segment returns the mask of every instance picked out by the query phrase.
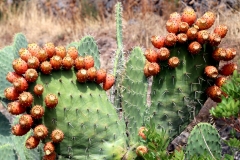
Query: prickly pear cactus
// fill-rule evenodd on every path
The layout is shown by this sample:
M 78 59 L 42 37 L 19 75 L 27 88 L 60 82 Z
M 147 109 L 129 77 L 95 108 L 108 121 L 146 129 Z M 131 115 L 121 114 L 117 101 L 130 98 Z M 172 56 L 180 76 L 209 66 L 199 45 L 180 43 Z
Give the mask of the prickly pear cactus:
M 38 79 L 36 82 L 31 84 L 30 90 L 32 91 L 35 84 L 42 84 L 44 87 L 44 92 L 42 96 L 34 96 L 34 105 L 46 106 L 43 98 L 50 94 L 58 95 L 58 105 L 53 109 L 45 107 L 45 113 L 41 123 L 45 125 L 50 133 L 55 129 L 59 129 L 63 131 L 64 135 L 64 140 L 55 146 L 57 153 L 66 158 L 81 159 L 119 159 L 124 154 L 126 146 L 126 140 L 125 129 L 123 121 L 119 121 L 118 116 L 114 108 L 108 100 L 106 93 L 102 90 L 100 86 L 92 82 L 82 83 L 77 82 L 74 70 L 67 71 L 63 70 L 52 72 L 51 76 L 40 74 Z M 48 137 L 45 141 L 52 141 Z
M 148 84 L 147 79 L 144 74 L 143 71 L 142 67 L 145 63 L 145 59 L 141 48 L 139 47 L 135 47 L 131 52 L 130 56 L 126 64 L 126 68 L 125 72 L 123 76 L 123 80 L 121 84 L 122 106 L 124 113 L 124 115 L 127 121 L 127 128 L 129 132 L 130 143 L 135 143 L 137 142 L 139 138 L 138 133 L 138 128 L 139 128 L 144 125 L 144 121 L 145 111 L 147 107 L 147 90 Z
M 150 116 L 154 119 L 157 124 L 159 128 L 168 128 L 171 135 L 174 136 L 180 134 L 191 121 L 201 108 L 208 97 L 205 92 L 209 85 L 213 85 L 213 81 L 204 74 L 204 68 L 209 65 L 217 66 L 218 62 L 217 64 L 211 56 L 212 51 L 213 53 L 213 48 L 207 45 L 206 44 L 205 49 L 200 52 L 196 55 L 192 55 L 188 51 L 188 44 L 183 45 L 176 45 L 170 49 L 169 47 L 171 57 L 178 57 L 180 60 L 180 64 L 175 68 L 170 68 L 167 62 L 160 62 L 161 70 L 158 75 L 154 76 L 153 81 L 151 95 L 151 99 L 152 103 L 150 107 Z
M 221 157 L 221 150 L 220 137 L 217 130 L 211 125 L 207 123 L 199 123 L 192 130 L 188 139 L 186 150 L 186 159 L 190 159 L 194 156 L 207 155 L 205 156 L 209 155 L 213 158 L 211 159 L 220 159 Z
M 31 155 L 27 148 L 36 150 L 40 139 L 45 147 L 40 146 L 43 150 L 43 159 L 55 159 L 57 153 L 60 158 L 83 159 L 121 159 L 126 152 L 127 142 L 126 132 L 124 121 L 119 119 L 117 112 L 110 102 L 103 88 L 98 84 L 94 80 L 104 76 L 98 73 L 96 68 L 99 68 L 98 50 L 95 42 L 92 37 L 88 36 L 82 39 L 78 45 L 79 55 L 82 55 L 84 60 L 84 68 L 76 70 L 76 62 L 74 67 L 70 56 L 68 55 L 61 60 L 62 68 L 58 70 L 52 70 L 52 67 L 60 61 L 53 61 L 54 57 L 50 58 L 40 64 L 38 70 L 31 68 L 26 68 L 27 63 L 20 59 L 14 64 L 14 52 L 3 53 L 9 58 L 0 64 L 6 65 L 6 68 L 1 75 L 6 75 L 2 78 L 5 83 L 1 88 L 4 95 L 4 100 L 7 99 L 11 102 L 7 104 L 9 112 L 15 115 L 23 113 L 12 127 L 13 138 L 19 143 L 18 147 L 22 148 L 21 144 L 27 146 L 21 153 L 21 157 Z M 22 57 L 30 52 L 32 56 L 41 57 L 51 49 L 47 44 L 41 53 L 38 44 L 28 44 L 23 54 L 22 49 L 19 50 L 18 56 Z M 103 86 L 111 87 L 114 81 L 108 77 L 112 76 L 105 75 L 105 79 L 99 83 L 103 83 Z M 17 77 L 9 76 L 10 71 L 15 71 Z M 16 83 L 21 78 L 27 80 L 27 84 L 22 82 Z M 58 54 L 56 50 L 55 56 L 59 54 L 63 54 L 64 50 L 62 50 Z M 24 69 L 26 69 L 25 74 L 18 73 Z M 17 86 L 23 90 L 16 92 Z M 2 150 L 8 149 L 6 144 Z M 71 69 L 64 67 L 70 65 Z M 91 55 L 87 60 L 86 55 Z M 17 47 L 21 49 L 21 43 Z M 43 88 L 38 88 L 35 86 L 42 86 Z M 90 77 L 94 79 L 90 82 Z M 31 135 L 33 139 L 28 139 Z M 21 136 L 20 138 L 15 136 Z

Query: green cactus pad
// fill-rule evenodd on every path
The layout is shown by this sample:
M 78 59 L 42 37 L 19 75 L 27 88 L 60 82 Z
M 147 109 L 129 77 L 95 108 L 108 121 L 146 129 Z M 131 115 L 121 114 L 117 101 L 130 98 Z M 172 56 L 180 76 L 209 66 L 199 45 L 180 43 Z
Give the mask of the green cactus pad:
M 15 51 L 13 52 L 14 56 L 15 59 L 19 57 L 19 54 L 18 53 L 21 48 L 27 48 L 28 43 L 25 36 L 21 33 L 19 33 L 14 36 L 14 40 L 13 47 Z
M 44 75 L 40 73 L 37 81 L 30 85 L 30 91 L 32 91 L 35 84 L 42 84 L 44 87 L 44 92 L 42 96 L 34 96 L 34 103 L 45 107 L 45 112 L 42 123 L 47 126 L 50 135 L 54 129 L 59 129 L 63 131 L 65 135 L 64 139 L 60 144 L 56 145 L 56 149 L 57 153 L 66 158 L 81 159 L 120 159 L 125 152 L 126 142 L 125 125 L 123 121 L 119 120 L 118 116 L 114 108 L 109 101 L 104 90 L 97 84 L 93 82 L 81 83 L 77 82 L 74 70 L 67 71 L 63 70 L 53 72 L 51 75 Z M 44 97 L 50 93 L 54 94 L 58 96 L 58 104 L 55 109 L 50 109 L 45 106 Z
M 143 119 L 147 105 L 146 103 L 147 101 L 147 90 L 148 84 L 147 79 L 144 74 L 143 72 L 143 68 L 145 63 L 145 58 L 142 51 L 141 47 L 137 47 L 132 50 L 128 61 L 126 64 L 126 70 L 124 75 L 123 76 L 123 81 L 121 85 L 122 104 L 123 112 L 124 110 L 124 115 L 128 122 L 128 129 L 130 136 L 130 143 L 136 143 L 138 140 L 138 129 L 142 126 L 144 125 Z
M 79 55 L 83 56 L 88 55 L 90 55 L 94 57 L 94 68 L 95 66 L 98 70 L 100 67 L 100 59 L 99 54 L 98 47 L 93 37 L 91 36 L 86 36 L 84 37 L 80 40 L 80 41 L 78 45 L 78 49 Z
M 192 159 L 190 158 L 194 156 L 207 155 L 205 156 L 210 155 L 215 157 L 215 159 L 220 159 L 221 155 L 221 146 L 220 142 L 221 140 L 217 130 L 211 125 L 207 123 L 198 123 L 193 129 L 190 134 L 186 148 L 186 159 Z
M 211 65 L 216 66 L 217 62 L 214 61 L 211 56 L 213 49 L 211 46 L 204 46 L 204 49 L 200 53 L 196 55 L 192 55 L 188 52 L 187 45 L 177 45 L 173 48 L 170 48 L 171 57 L 175 56 L 179 58 L 180 62 L 179 66 L 173 69 L 169 68 L 167 62 L 160 62 L 161 70 L 159 74 L 153 78 L 152 90 L 151 91 L 151 99 L 152 103 L 150 109 L 150 117 L 152 117 L 156 124 L 158 128 L 163 128 L 169 130 L 170 136 L 174 137 L 182 132 L 185 128 L 199 111 L 207 98 L 205 91 L 207 87 L 213 84 L 213 80 L 207 78 L 204 74 L 204 69 L 207 65 Z

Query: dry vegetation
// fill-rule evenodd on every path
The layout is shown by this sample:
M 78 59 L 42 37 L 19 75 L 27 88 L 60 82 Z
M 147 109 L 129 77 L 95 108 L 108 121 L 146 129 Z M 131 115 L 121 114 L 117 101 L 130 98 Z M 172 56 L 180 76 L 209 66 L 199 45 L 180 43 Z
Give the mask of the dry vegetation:
M 97 19 L 87 15 L 83 16 L 66 17 L 66 11 L 60 15 L 46 14 L 41 8 L 37 7 L 37 1 L 32 0 L 28 3 L 21 3 L 21 6 L 16 9 L 4 6 L 6 5 L 0 2 L 0 10 L 3 14 L 0 23 L 0 40 L 1 38 L 0 48 L 10 44 L 15 33 L 21 32 L 25 34 L 29 42 L 35 42 L 41 45 L 49 41 L 53 42 L 57 45 L 66 45 L 73 41 L 78 41 L 83 36 L 89 34 L 94 36 L 98 42 L 101 54 L 105 56 L 101 58 L 108 59 L 116 48 L 115 35 L 115 19 L 114 14 L 104 17 L 104 6 L 100 4 L 97 4 L 98 15 Z M 168 16 L 171 12 L 180 11 L 185 6 L 178 4 L 170 4 L 171 2 L 166 1 L 165 3 L 161 3 L 162 11 L 162 16 L 152 13 L 156 11 L 156 5 L 154 9 L 153 6 L 149 1 L 144 0 L 140 1 L 141 9 L 137 14 L 132 11 L 134 6 L 138 5 L 132 0 L 123 3 L 124 11 L 124 17 L 123 21 L 124 27 L 123 33 L 125 49 L 127 51 L 137 44 L 145 48 L 152 47 L 149 40 L 152 35 L 162 35 L 166 34 L 165 23 Z M 228 25 L 229 29 L 229 33 L 222 43 L 222 45 L 233 47 L 240 49 L 239 45 L 240 41 L 240 24 L 238 20 L 240 16 L 240 12 L 233 12 L 230 10 L 226 13 L 219 10 L 216 23 L 214 24 L 224 23 Z M 71 8 L 75 15 L 80 15 L 82 7 L 75 8 L 77 6 Z M 105 61 L 102 65 L 107 65 L 109 61 Z M 51 13 L 48 9 L 47 13 Z M 111 66 L 106 66 L 107 68 Z

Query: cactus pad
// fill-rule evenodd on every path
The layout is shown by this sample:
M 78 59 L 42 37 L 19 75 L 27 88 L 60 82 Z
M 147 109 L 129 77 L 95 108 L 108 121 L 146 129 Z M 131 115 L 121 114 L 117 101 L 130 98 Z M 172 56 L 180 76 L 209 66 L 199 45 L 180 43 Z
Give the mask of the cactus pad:
M 186 149 L 186 159 L 191 159 L 191 157 L 201 155 L 209 155 L 213 156 L 217 159 L 220 159 L 221 155 L 221 150 L 220 137 L 217 130 L 214 127 L 207 123 L 200 123 L 196 125 L 191 132 L 189 137 Z

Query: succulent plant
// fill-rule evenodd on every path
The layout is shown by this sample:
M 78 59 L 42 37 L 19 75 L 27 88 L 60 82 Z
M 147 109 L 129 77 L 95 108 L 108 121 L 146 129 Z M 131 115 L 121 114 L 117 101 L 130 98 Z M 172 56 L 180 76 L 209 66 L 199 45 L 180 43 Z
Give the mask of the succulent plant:
M 204 14 L 199 21 L 193 10 L 188 8 L 181 15 L 177 13 L 171 14 L 166 26 L 170 33 L 165 36 L 153 36 L 151 39 L 154 49 L 146 49 L 145 54 L 141 47 L 134 48 L 126 61 L 123 50 L 122 35 L 121 4 L 117 3 L 116 7 L 117 31 L 117 42 L 118 46 L 114 63 L 113 74 L 107 73 L 100 65 L 98 48 L 93 36 L 85 36 L 78 42 L 70 43 L 67 47 L 61 46 L 56 46 L 52 43 L 47 43 L 42 46 L 32 43 L 28 44 L 25 37 L 21 34 L 17 34 L 12 46 L 6 47 L 0 51 L 1 55 L 5 57 L 0 63 L 0 97 L 2 102 L 13 115 L 20 115 L 12 127 L 12 134 L 23 137 L 20 144 L 25 144 L 26 148 L 37 148 L 39 143 L 43 152 L 43 159 L 53 159 L 57 156 L 61 159 L 122 159 L 133 159 L 142 154 L 138 150 L 142 144 L 139 129 L 151 121 L 155 123 L 157 130 L 165 129 L 172 139 L 181 133 L 202 107 L 208 96 L 219 103 L 224 92 L 215 84 L 215 79 L 221 74 L 228 76 L 234 72 L 237 66 L 231 63 L 218 70 L 219 60 L 229 61 L 233 59 L 236 54 L 234 49 L 229 48 L 225 49 L 217 46 L 225 35 L 226 30 L 216 29 L 213 34 L 206 30 L 211 27 L 214 21 L 214 15 L 210 12 Z M 147 96 L 148 78 L 154 75 L 151 90 L 151 97 Z M 151 106 L 147 105 L 147 98 L 151 98 Z M 105 91 L 110 89 L 111 89 L 109 98 Z M 4 146 L 8 151 L 10 146 Z
M 193 156 L 207 155 L 208 153 L 210 157 L 211 156 L 212 159 L 220 159 L 221 157 L 221 150 L 220 137 L 217 130 L 211 125 L 207 123 L 200 123 L 196 125 L 191 132 L 190 137 L 189 135 L 188 142 L 186 148 L 186 154 L 185 158 L 188 159 L 192 159 Z

